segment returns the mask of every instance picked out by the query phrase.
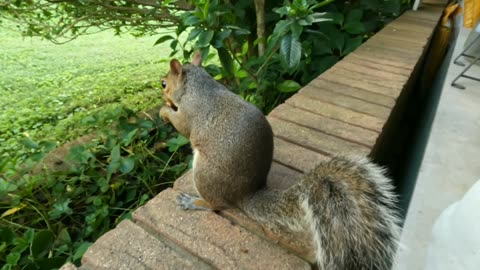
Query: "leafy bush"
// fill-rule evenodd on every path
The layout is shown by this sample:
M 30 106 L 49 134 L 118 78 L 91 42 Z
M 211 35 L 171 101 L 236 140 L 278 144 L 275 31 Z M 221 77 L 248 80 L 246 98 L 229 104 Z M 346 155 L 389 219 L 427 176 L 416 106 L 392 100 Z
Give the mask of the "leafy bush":
M 17 165 L 10 161 L 0 163 L 0 208 L 2 213 L 0 223 L 0 264 L 4 265 L 2 269 L 48 269 L 59 267 L 68 260 L 77 263 L 90 244 L 121 221 L 130 217 L 131 212 L 169 185 L 185 171 L 191 158 L 191 151 L 187 146 L 188 140 L 180 135 L 176 135 L 171 127 L 164 124 L 158 117 L 143 119 L 136 116 L 130 111 L 119 107 L 107 113 L 87 117 L 86 122 L 92 125 L 105 121 L 116 123 L 114 128 L 109 128 L 99 131 L 97 139 L 85 145 L 77 145 L 71 148 L 67 158 L 68 170 L 53 172 L 47 170 L 36 174 L 23 174 L 39 164 L 30 160 Z M 47 142 L 35 142 L 31 140 L 24 140 L 24 146 L 41 155 L 52 148 L 52 144 Z
M 172 49 L 172 55 L 180 51 L 187 60 L 194 50 L 200 50 L 204 58 L 208 57 L 211 47 L 215 49 L 222 66 L 212 64 L 205 67 L 217 78 L 229 85 L 231 89 L 267 112 L 287 98 L 294 92 L 361 45 L 366 39 L 390 20 L 399 15 L 409 1 L 394 0 L 324 1 L 301 0 L 283 1 L 267 1 L 263 14 L 250 0 L 223 1 L 194 0 L 190 2 L 196 9 L 182 13 L 181 22 L 176 29 L 176 36 L 166 35 L 157 40 L 157 44 L 169 41 Z M 189 34 L 186 39 L 180 38 L 184 32 Z M 264 21 L 264 28 L 256 27 Z M 264 1 L 252 1 L 256 3 Z

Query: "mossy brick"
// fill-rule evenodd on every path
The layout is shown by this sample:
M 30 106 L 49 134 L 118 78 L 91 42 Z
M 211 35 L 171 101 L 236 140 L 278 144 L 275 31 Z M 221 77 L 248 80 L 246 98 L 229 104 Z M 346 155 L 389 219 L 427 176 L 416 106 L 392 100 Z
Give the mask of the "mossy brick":
M 384 106 L 382 106 L 369 102 L 346 95 L 320 88 L 315 87 L 314 84 L 309 84 L 301 89 L 300 94 L 332 104 L 342 107 L 346 108 L 362 113 L 377 117 L 383 119 L 387 119 L 390 113 L 390 109 Z
M 391 97 L 395 99 L 398 98 L 401 88 L 390 87 L 383 85 L 386 83 L 379 82 L 375 82 L 376 78 L 373 78 L 363 74 L 355 73 L 344 70 L 338 69 L 333 70 L 331 69 L 321 75 L 324 79 L 335 82 L 340 82 L 354 87 L 373 92 Z
M 380 133 L 374 131 L 355 126 L 339 121 L 303 110 L 288 104 L 283 104 L 274 109 L 270 114 L 270 116 L 309 127 L 315 130 L 318 130 L 337 137 L 342 138 L 373 148 Z M 302 91 L 307 90 L 305 87 L 301 91 L 302 95 Z
M 242 227 L 235 225 L 230 221 L 211 211 L 183 211 L 176 203 L 177 192 L 172 189 L 166 189 L 132 214 L 136 222 L 147 228 L 168 239 L 219 269 L 311 269 L 310 264 L 275 244 L 271 243 Z
M 169 246 L 131 221 L 127 220 L 122 222 L 114 229 L 105 234 L 101 237 L 87 250 L 82 259 L 83 265 L 89 266 L 93 269 L 194 269 L 214 269 L 212 266 L 198 258 L 176 247 Z
M 389 70 L 385 70 L 380 66 L 369 65 L 365 65 L 365 60 L 360 63 L 354 58 L 349 58 L 344 61 L 337 62 L 336 68 L 342 69 L 357 73 L 364 74 L 375 77 L 382 80 L 395 82 L 404 83 L 409 80 L 409 76 L 393 72 Z
M 315 165 L 324 160 L 327 160 L 329 157 L 312 150 L 303 147 L 293 143 L 274 137 L 274 153 L 273 160 L 286 165 L 299 171 L 306 172 L 313 168 Z M 272 175 L 271 181 L 275 183 L 274 179 L 275 175 Z
M 320 132 L 289 122 L 272 117 L 268 117 L 275 135 L 280 138 L 310 149 L 329 155 L 342 154 L 351 154 L 368 155 L 370 152 L 370 148 Z
M 357 112 L 341 107 L 320 101 L 316 100 L 300 95 L 295 95 L 287 100 L 286 103 L 296 107 L 301 108 L 307 111 L 347 123 L 353 125 L 372 130 L 377 132 L 381 132 L 385 123 L 385 120 L 372 116 Z
M 327 79 L 320 76 L 320 77 L 315 79 L 310 82 L 312 84 L 316 87 L 325 89 L 347 95 L 370 102 L 376 104 L 382 105 L 391 108 L 395 105 L 395 98 L 367 90 L 361 89 L 340 81 L 342 80 L 332 81 Z

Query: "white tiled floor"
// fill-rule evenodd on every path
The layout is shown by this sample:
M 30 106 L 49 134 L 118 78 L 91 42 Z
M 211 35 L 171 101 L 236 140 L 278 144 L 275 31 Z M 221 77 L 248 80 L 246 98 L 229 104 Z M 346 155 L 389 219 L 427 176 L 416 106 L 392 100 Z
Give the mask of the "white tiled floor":
M 450 86 L 451 82 L 461 71 L 463 67 L 451 63 L 449 67 L 430 135 L 407 216 L 401 241 L 403 248 L 398 252 L 396 262 L 398 270 L 419 270 L 424 268 L 425 258 L 433 224 L 438 215 L 448 206 L 462 197 L 466 190 L 470 188 L 476 180 L 480 179 L 480 82 L 461 78 L 459 82 L 467 87 L 465 91 Z M 470 30 L 462 29 L 459 34 L 451 62 L 460 53 Z M 480 78 L 480 66 L 476 65 L 467 73 Z

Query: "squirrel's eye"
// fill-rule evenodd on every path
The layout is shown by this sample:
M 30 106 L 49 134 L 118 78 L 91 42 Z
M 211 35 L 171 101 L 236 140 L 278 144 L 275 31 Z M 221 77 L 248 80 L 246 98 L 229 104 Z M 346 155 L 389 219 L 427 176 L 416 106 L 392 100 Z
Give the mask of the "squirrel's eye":
M 163 89 L 165 89 L 167 85 L 165 80 L 162 80 L 161 83 Z

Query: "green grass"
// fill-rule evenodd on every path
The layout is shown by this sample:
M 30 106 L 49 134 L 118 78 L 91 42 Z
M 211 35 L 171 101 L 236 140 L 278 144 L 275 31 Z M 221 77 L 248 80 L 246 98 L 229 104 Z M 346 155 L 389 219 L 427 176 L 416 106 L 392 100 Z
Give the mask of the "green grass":
M 19 33 L 9 29 L 0 28 L 0 153 L 14 155 L 23 153 L 23 149 L 19 141 L 26 136 L 36 141 L 43 140 L 56 141 L 60 144 L 86 133 L 90 129 L 81 122 L 87 115 L 106 110 L 120 104 L 136 112 L 160 104 L 161 91 L 159 83 L 160 76 L 164 75 L 168 67 L 165 63 L 171 50 L 166 45 L 152 46 L 158 37 L 135 38 L 129 35 L 117 36 L 108 31 L 88 36 L 82 36 L 69 43 L 59 45 L 37 38 L 23 38 Z

